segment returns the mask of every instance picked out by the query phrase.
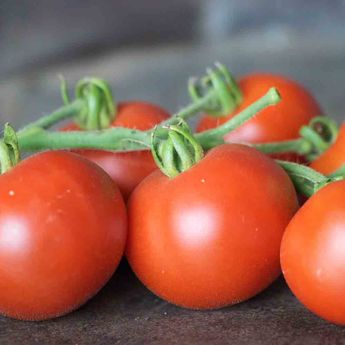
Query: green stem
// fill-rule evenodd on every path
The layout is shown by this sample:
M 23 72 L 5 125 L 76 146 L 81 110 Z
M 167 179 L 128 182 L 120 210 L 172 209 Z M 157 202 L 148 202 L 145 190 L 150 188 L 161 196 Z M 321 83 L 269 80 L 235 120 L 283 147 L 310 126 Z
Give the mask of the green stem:
M 176 121 L 176 118 L 181 118 L 185 120 L 188 119 L 204 109 L 204 107 L 212 101 L 216 95 L 216 92 L 215 92 L 211 90 L 211 91 L 202 98 L 199 99 L 194 101 L 189 105 L 179 111 L 166 120 L 159 124 L 163 127 L 167 126 Z
M 260 143 L 250 144 L 254 147 L 260 151 L 267 154 L 294 152 L 300 154 L 300 155 L 304 155 L 310 152 L 311 150 L 311 146 L 310 142 L 307 141 L 302 138 L 298 139 L 286 141 L 285 141 L 269 143 Z
M 209 92 L 212 89 L 215 93 L 215 97 L 204 109 L 207 114 L 214 116 L 225 116 L 233 112 L 239 105 L 242 101 L 242 93 L 236 81 L 226 66 L 218 62 L 215 63 L 215 68 L 207 68 L 206 70 L 207 74 L 201 78 L 191 78 L 188 84 L 188 88 L 191 99 L 195 101 L 203 97 L 205 93 Z
M 208 149 L 224 141 L 223 137 L 230 132 L 236 129 L 256 115 L 260 111 L 269 106 L 277 104 L 281 99 L 281 98 L 276 88 L 270 88 L 268 92 L 262 97 L 238 114 L 226 122 L 222 125 L 218 127 L 196 134 L 196 138 L 204 148 Z
M 329 178 L 306 166 L 295 163 L 279 160 L 275 161 L 287 172 L 294 184 L 297 191 L 309 197 L 326 184 L 333 180 Z
M 150 145 L 152 130 L 144 132 L 120 127 L 97 131 L 49 132 L 43 130 L 38 127 L 34 127 L 30 126 L 18 133 L 18 138 L 20 149 L 24 151 L 31 151 L 51 149 L 64 149 L 87 148 L 120 151 L 130 151 L 147 149 Z M 276 89 L 272 88 L 260 99 L 218 128 L 195 135 L 203 148 L 207 149 L 215 145 L 217 141 L 223 141 L 223 136 L 232 130 L 235 129 L 254 116 L 259 111 L 270 105 L 275 104 L 281 99 Z M 182 115 L 185 119 L 199 109 L 212 98 L 212 93 L 184 109 L 176 115 L 159 125 L 156 132 L 159 135 L 166 132 L 166 126 L 177 120 L 177 115 Z
M 69 104 L 60 108 L 52 113 L 43 117 L 21 129 L 17 134 L 20 142 L 21 149 L 29 151 L 50 149 L 67 148 L 77 148 L 79 144 L 85 147 L 100 148 L 101 144 L 97 141 L 90 141 L 88 147 L 85 141 L 80 139 L 80 133 L 75 132 L 63 133 L 42 133 L 38 128 L 46 129 L 61 121 L 75 116 L 81 112 L 85 106 L 85 102 L 81 99 L 77 99 Z M 215 92 L 210 91 L 206 96 L 192 103 L 161 124 L 161 126 L 168 125 L 176 121 L 176 117 L 187 119 L 194 115 L 198 112 L 215 97 Z M 114 128 L 109 137 L 117 136 L 121 138 L 124 134 L 128 140 L 123 141 L 127 143 L 129 140 L 128 134 L 134 140 L 129 146 L 135 149 L 144 149 L 140 143 L 134 144 L 139 136 L 141 142 L 144 136 L 141 132 L 140 136 L 137 130 L 133 136 L 133 131 L 124 131 L 120 128 L 118 133 L 114 134 Z M 123 145 L 114 145 L 113 143 L 105 149 L 113 149 L 113 147 L 123 147 Z M 86 138 L 93 140 L 96 136 L 92 134 Z M 39 133 L 39 137 L 33 137 L 35 133 Z M 151 135 L 151 131 L 147 131 L 147 136 Z M 64 142 L 57 143 L 60 138 Z M 71 136 L 76 136 L 75 141 Z M 149 142 L 147 139 L 145 143 Z
M 300 133 L 301 138 L 292 140 L 267 143 L 256 143 L 251 145 L 265 154 L 288 153 L 293 152 L 306 157 L 309 161 L 313 160 L 323 152 L 328 149 L 331 144 L 333 144 L 337 137 L 338 131 L 338 126 L 334 121 L 326 117 L 317 117 L 312 119 L 308 125 L 301 128 Z M 318 131 L 317 126 L 322 126 L 321 133 Z
M 306 140 L 311 143 L 313 143 L 312 147 L 314 146 L 320 153 L 324 151 L 329 147 L 329 143 L 326 142 L 315 130 L 308 126 L 303 126 L 300 130 L 300 135 Z
M 107 134 L 102 132 L 101 137 L 120 140 L 118 144 L 110 141 L 109 145 L 99 142 L 100 134 L 95 132 L 88 135 L 75 132 L 63 133 L 47 133 L 38 129 L 46 129 L 63 119 L 74 117 L 81 128 L 90 130 L 108 128 L 114 116 L 114 104 L 109 85 L 103 80 L 92 78 L 87 78 L 78 82 L 76 90 L 76 101 L 67 105 L 23 128 L 18 134 L 18 139 L 22 150 L 35 150 L 69 148 L 99 148 L 111 150 L 140 150 L 148 144 L 148 140 L 152 134 L 152 130 L 144 132 L 127 130 L 122 128 L 113 129 Z M 189 105 L 161 124 L 157 132 L 161 131 L 163 126 L 168 126 L 176 121 L 177 117 L 187 119 L 202 110 L 224 114 L 228 112 L 233 103 L 229 101 L 229 88 L 236 88 L 236 83 L 222 64 L 216 64 L 216 71 L 208 70 L 206 78 L 210 78 L 210 84 L 205 85 L 206 94 L 198 94 L 196 99 Z M 65 103 L 70 102 L 66 83 L 62 77 L 62 95 Z M 240 99 L 241 95 L 239 90 L 235 90 L 236 97 Z
M 3 138 L 0 142 L 0 170 L 1 174 L 2 174 L 9 170 L 19 162 L 20 158 L 20 153 L 18 145 L 18 141 L 16 133 L 12 126 L 7 122 L 4 127 L 3 134 Z
M 89 148 L 120 151 L 130 151 L 147 149 L 150 145 L 150 138 L 152 130 L 144 132 L 125 128 L 112 128 L 101 131 L 85 131 L 81 132 L 77 131 L 65 132 L 49 132 L 40 130 L 40 128 L 47 128 L 63 119 L 74 116 L 81 111 L 84 104 L 82 100 L 77 100 L 69 105 L 63 107 L 52 113 L 25 127 L 17 133 L 21 150 L 26 151 L 31 151 L 51 149 L 62 149 Z M 192 103 L 165 121 L 160 124 L 159 129 L 175 122 L 177 118 L 187 119 L 194 115 L 198 112 L 215 97 L 215 92 L 211 91 L 202 98 Z M 116 140 L 120 142 L 113 142 Z
M 106 130 L 92 131 L 79 131 L 57 132 L 50 132 L 38 127 L 33 127 L 20 134 L 18 138 L 20 150 L 25 151 L 32 151 L 52 149 L 83 149 L 83 148 L 120 151 L 128 151 L 149 149 L 150 145 L 150 136 L 148 132 L 141 131 L 125 128 L 111 128 Z
M 13 165 L 8 147 L 4 142 L 3 140 L 0 140 L 0 166 L 1 174 L 2 174 L 11 169 Z
M 86 106 L 85 111 L 79 112 L 75 119 L 78 124 L 82 129 L 89 130 L 99 130 L 109 128 L 115 118 L 117 111 L 116 103 L 112 95 L 111 89 L 108 83 L 104 80 L 96 78 L 84 78 L 77 83 L 76 90 L 76 98 L 84 100 Z
M 86 148 L 102 149 L 107 150 L 124 151 L 142 150 L 150 146 L 150 138 L 152 131 L 140 131 L 123 128 L 112 128 L 101 131 L 91 131 L 49 132 L 40 130 L 40 128 L 47 128 L 63 119 L 74 116 L 81 111 L 83 104 L 82 100 L 77 100 L 69 105 L 63 107 L 52 113 L 25 127 L 17 133 L 21 150 L 26 151 L 31 151 L 51 149 L 63 149 Z M 204 106 L 210 102 L 215 95 L 214 91 L 210 91 L 206 96 L 192 103 L 165 121 L 160 124 L 159 128 L 167 126 L 175 122 L 177 118 L 187 119 L 199 112 Z M 114 140 L 119 140 L 119 143 L 111 142 Z
M 76 100 L 69 104 L 60 108 L 48 115 L 42 117 L 36 121 L 31 123 L 23 128 L 17 132 L 18 137 L 19 136 L 26 131 L 31 128 L 40 127 L 46 129 L 61 121 L 75 116 L 82 111 L 85 106 L 84 101 L 80 99 L 76 99 Z
M 76 89 L 76 99 L 71 103 L 67 103 L 69 100 L 67 88 L 65 80 L 62 78 L 61 82 L 62 96 L 65 105 L 54 112 L 39 119 L 21 129 L 18 133 L 19 137 L 24 132 L 32 128 L 39 127 L 46 129 L 63 120 L 73 117 L 79 124 L 82 127 L 97 129 L 107 128 L 112 122 L 115 116 L 116 109 L 109 85 L 103 80 L 95 78 L 86 78 L 78 82 Z
M 344 163 L 341 167 L 334 172 L 326 176 L 333 178 L 335 178 L 340 177 L 345 178 L 345 165 Z

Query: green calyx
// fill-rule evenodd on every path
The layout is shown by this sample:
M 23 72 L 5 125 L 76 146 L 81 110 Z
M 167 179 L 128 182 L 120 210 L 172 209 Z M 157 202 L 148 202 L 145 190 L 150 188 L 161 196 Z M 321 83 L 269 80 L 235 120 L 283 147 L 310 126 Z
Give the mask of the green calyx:
M 108 128 L 114 120 L 116 115 L 116 107 L 109 84 L 104 80 L 96 78 L 84 78 L 77 83 L 75 94 L 76 99 L 83 101 L 84 106 L 75 118 L 76 123 L 83 129 L 90 130 L 96 130 Z M 62 78 L 61 85 L 61 94 L 65 105 L 71 104 L 65 80 Z
M 225 116 L 234 111 L 242 102 L 242 93 L 235 79 L 227 68 L 223 64 L 215 63 L 215 69 L 208 68 L 206 76 L 199 79 L 197 78 L 190 78 L 188 88 L 190 96 L 194 102 L 196 102 L 203 98 L 208 94 L 212 95 L 208 103 L 204 107 L 204 111 L 211 115 L 218 116 Z
M 222 143 L 224 143 L 224 136 L 236 129 L 251 119 L 264 109 L 270 106 L 278 104 L 281 100 L 281 96 L 276 88 L 270 88 L 263 96 L 249 106 L 233 117 L 220 126 L 205 131 L 200 133 L 196 134 L 196 138 L 203 148 L 209 149 Z
M 305 156 L 310 160 L 314 159 L 323 152 L 336 140 L 338 132 L 338 126 L 332 119 L 325 117 L 316 117 L 310 121 L 309 126 L 303 126 L 300 131 L 301 138 L 299 139 L 280 143 L 262 144 L 262 148 L 266 145 L 272 145 L 271 148 L 286 149 L 284 150 L 275 150 L 269 153 L 286 152 L 295 152 Z M 278 160 L 275 160 L 289 175 L 297 191 L 309 197 L 316 193 L 319 190 L 330 183 L 345 179 L 345 164 L 333 174 L 326 176 L 306 166 L 295 163 Z
M 4 127 L 4 133 L 3 138 L 0 142 L 0 156 L 1 174 L 2 174 L 9 170 L 19 162 L 20 158 L 20 154 L 17 136 L 15 131 L 7 122 Z
M 172 178 L 189 169 L 203 158 L 203 150 L 201 146 L 194 137 L 190 128 L 184 120 L 177 118 L 176 120 L 176 124 L 171 124 L 164 128 L 160 128 L 159 133 L 157 130 L 153 131 L 151 138 L 151 149 L 155 162 L 163 173 L 169 177 Z
M 253 144 L 254 147 L 267 154 L 284 153 L 289 153 L 293 152 L 306 157 L 308 161 L 312 161 L 330 147 L 336 140 L 338 133 L 338 126 L 335 121 L 325 116 L 322 116 L 313 118 L 307 126 L 302 126 L 299 133 L 300 134 L 300 138 L 292 140 L 259 144 Z
M 327 150 L 330 145 L 334 143 L 337 137 L 338 133 L 338 126 L 336 122 L 328 117 L 321 116 L 319 117 L 313 118 L 307 126 L 303 126 L 300 130 L 300 135 L 304 142 L 306 149 L 308 144 L 310 149 L 306 152 L 306 156 L 309 161 L 313 160 L 318 156 L 326 150 Z

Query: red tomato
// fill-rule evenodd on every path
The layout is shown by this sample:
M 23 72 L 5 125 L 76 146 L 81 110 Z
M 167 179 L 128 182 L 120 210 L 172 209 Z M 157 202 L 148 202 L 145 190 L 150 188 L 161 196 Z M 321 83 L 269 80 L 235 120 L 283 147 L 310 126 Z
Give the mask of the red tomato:
M 0 313 L 13 318 L 28 320 L 41 320 L 63 315 L 77 308 L 97 293 L 112 275 L 118 265 L 123 253 L 126 237 L 126 212 L 123 199 L 117 187 L 108 175 L 93 163 L 75 154 L 61 151 L 51 151 L 31 156 L 0 177 Z
M 294 188 L 286 173 L 270 158 L 250 147 L 234 144 L 225 144 L 212 149 L 205 157 L 189 170 L 172 179 L 168 178 L 158 170 L 149 175 L 134 191 L 129 201 L 129 234 L 126 251 L 128 261 L 139 279 L 152 291 L 163 299 L 183 307 L 201 309 L 218 308 L 240 302 L 257 294 L 273 282 L 280 275 L 279 253 L 280 243 L 284 229 L 298 207 Z
M 298 138 L 301 126 L 307 125 L 312 118 L 320 115 L 322 112 L 317 102 L 307 90 L 297 83 L 282 76 L 262 73 L 257 73 L 246 76 L 240 79 L 238 83 L 243 95 L 243 100 L 241 104 L 235 112 L 225 117 L 218 117 L 206 116 L 202 118 L 197 127 L 198 132 L 204 131 L 218 126 L 222 124 L 250 105 L 264 95 L 270 87 L 276 87 L 281 95 L 282 99 L 277 105 L 271 106 L 261 111 L 259 114 L 236 130 L 225 136 L 226 142 L 234 142 L 261 143 L 288 140 Z M 285 158 L 291 160 L 295 160 L 297 155 L 280 155 L 280 158 Z
M 312 196 L 295 215 L 287 228 L 282 241 L 281 252 L 281 265 L 286 280 L 293 293 L 306 307 L 324 319 L 338 324 L 345 325 L 345 301 L 344 297 L 345 285 L 345 257 L 344 253 L 345 243 L 345 180 L 329 184 Z
M 327 175 L 333 173 L 343 165 L 345 164 L 345 123 L 340 128 L 336 141 L 322 154 L 312 162 L 311 161 L 310 167 L 322 173 Z
M 91 160 L 103 168 L 112 178 L 116 182 L 124 197 L 126 199 L 141 180 L 157 168 L 150 151 L 118 152 L 113 152 L 97 150 L 76 150 L 75 152 Z M 170 116 L 168 112 L 156 105 L 144 102 L 134 101 L 130 102 L 123 102 L 118 105 L 118 113 L 112 125 L 114 127 L 123 127 L 141 130 L 147 130 L 152 128 L 159 123 L 165 120 Z M 76 130 L 80 128 L 75 124 L 71 124 L 64 128 L 64 130 Z

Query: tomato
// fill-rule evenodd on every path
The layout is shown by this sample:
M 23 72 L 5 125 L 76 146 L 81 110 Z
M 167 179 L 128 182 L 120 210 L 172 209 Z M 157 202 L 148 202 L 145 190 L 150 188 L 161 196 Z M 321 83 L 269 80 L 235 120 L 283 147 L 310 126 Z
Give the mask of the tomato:
M 298 207 L 295 190 L 286 173 L 270 158 L 248 146 L 236 144 L 224 144 L 210 150 L 206 156 L 190 169 L 171 179 L 167 177 L 157 170 L 144 179 L 133 192 L 128 204 L 129 220 L 129 232 L 126 250 L 126 255 L 131 267 L 140 280 L 154 293 L 170 302 L 187 308 L 204 309 L 218 308 L 240 302 L 254 296 L 273 282 L 280 275 L 279 250 L 283 231 Z
M 28 320 L 41 320 L 63 315 L 77 308 L 97 293 L 109 279 L 117 267 L 124 251 L 127 230 L 125 205 L 120 192 L 109 176 L 95 164 L 75 154 L 61 151 L 51 151 L 32 156 L 24 160 L 0 177 L 0 313 L 13 318 Z
M 78 150 L 73 151 L 91 160 L 103 168 L 112 178 L 116 182 L 126 200 L 130 194 L 139 182 L 150 173 L 157 168 L 150 151 L 120 152 L 113 152 L 97 150 Z M 112 126 L 117 127 L 123 127 L 141 130 L 147 130 L 152 128 L 159 123 L 165 120 L 170 116 L 168 112 L 156 105 L 144 102 L 134 101 L 130 102 L 123 102 L 118 105 L 118 112 Z M 77 124 L 70 124 L 63 130 L 79 130 Z
M 345 243 L 345 180 L 334 182 L 324 187 L 311 197 L 294 216 L 287 228 L 282 241 L 281 252 L 281 265 L 286 280 L 293 293 L 306 307 L 319 316 L 327 320 L 338 324 L 345 325 L 345 301 L 344 297 L 345 285 L 345 257 L 344 253 Z
M 239 87 L 243 95 L 243 100 L 240 106 L 231 114 L 225 117 L 217 117 L 207 116 L 203 117 L 197 126 L 197 131 L 200 132 L 219 126 L 228 120 L 260 98 L 271 87 L 276 87 L 281 94 L 282 100 L 276 105 L 264 109 L 256 116 L 237 129 L 225 136 L 226 142 L 263 143 L 288 140 L 298 138 L 301 126 L 307 125 L 312 118 L 318 116 L 322 113 L 321 109 L 317 102 L 309 92 L 299 84 L 285 77 L 272 74 L 258 73 L 245 76 L 238 81 Z M 286 158 L 290 160 L 296 160 L 296 155 L 280 155 L 280 158 Z
M 323 153 L 317 158 L 311 162 L 310 167 L 322 173 L 327 175 L 332 173 L 342 167 L 345 163 L 345 123 L 340 128 L 335 142 Z

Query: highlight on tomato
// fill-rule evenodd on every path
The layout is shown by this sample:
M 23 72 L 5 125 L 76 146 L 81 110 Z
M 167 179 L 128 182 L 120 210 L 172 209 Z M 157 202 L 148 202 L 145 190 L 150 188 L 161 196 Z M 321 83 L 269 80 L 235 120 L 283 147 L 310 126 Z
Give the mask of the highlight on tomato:
M 131 267 L 141 282 L 154 293 L 164 299 L 179 306 L 195 309 L 213 309 L 232 305 L 251 298 L 269 286 L 280 275 L 279 251 L 281 239 L 286 226 L 298 208 L 297 197 L 292 183 L 287 174 L 272 159 L 253 148 L 238 144 L 224 144 L 212 149 L 203 157 L 202 149 L 184 123 L 170 126 L 167 139 L 153 143 L 154 156 L 161 170 L 156 170 L 141 182 L 132 194 L 128 204 L 129 220 L 129 232 L 126 250 L 126 256 Z
M 0 182 L 0 313 L 11 318 L 26 320 L 42 320 L 64 315 L 77 308 L 94 296 L 105 284 L 115 271 L 123 254 L 127 232 L 126 208 L 120 192 L 112 180 L 103 170 L 93 163 L 76 154 L 60 151 L 49 151 L 30 156 L 12 167 L 11 158 L 15 155 L 8 153 L 13 145 L 0 141 L 0 154 L 2 173 Z
M 276 87 L 279 91 L 282 97 L 282 101 L 273 107 L 262 110 L 258 115 L 236 130 L 228 134 L 224 137 L 227 142 L 254 143 L 278 142 L 298 138 L 300 129 L 303 125 L 307 125 L 311 119 L 322 114 L 322 111 L 316 99 L 300 84 L 284 76 L 266 73 L 254 73 L 245 76 L 239 79 L 237 84 L 235 79 L 231 90 L 237 100 L 238 107 L 225 117 L 205 115 L 200 121 L 197 126 L 197 131 L 200 132 L 219 126 L 255 101 L 270 87 Z M 280 155 L 280 158 L 286 158 L 290 160 L 296 160 L 298 156 L 294 155 Z M 197 93 L 192 91 L 192 95 Z
M 281 264 L 283 273 L 289 287 L 302 304 L 321 318 L 340 325 L 345 325 L 345 302 L 344 298 L 345 280 L 345 258 L 344 254 L 345 240 L 345 180 L 330 182 L 325 178 L 321 185 L 327 184 L 310 197 L 291 220 L 284 234 L 281 246 Z

